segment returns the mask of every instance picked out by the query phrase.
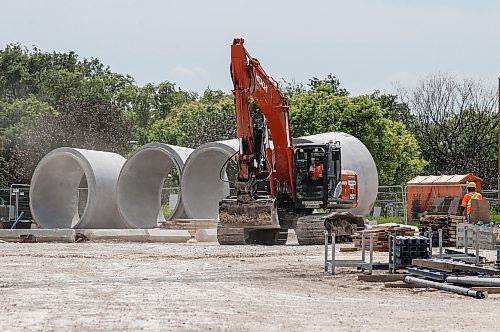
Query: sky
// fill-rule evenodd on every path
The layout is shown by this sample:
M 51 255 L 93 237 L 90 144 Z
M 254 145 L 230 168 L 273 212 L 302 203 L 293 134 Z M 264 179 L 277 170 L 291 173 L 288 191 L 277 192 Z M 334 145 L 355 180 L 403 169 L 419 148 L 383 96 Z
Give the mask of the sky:
M 331 72 L 352 95 L 369 94 L 377 89 L 385 93 L 394 93 L 397 85 L 410 88 L 431 73 L 446 72 L 458 77 L 473 77 L 495 85 L 500 71 L 500 1 L 492 0 L 475 1 L 471 0 L 317 0 L 258 0 L 248 1 L 226 0 L 43 0 L 0 0 L 0 48 L 15 42 L 28 47 L 35 46 L 45 51 L 73 51 L 85 58 L 97 58 L 117 72 L 131 75 L 140 85 L 168 80 L 185 90 L 201 92 L 207 88 L 229 91 L 232 87 L 229 72 L 230 46 L 234 37 L 245 37 L 245 45 L 252 56 L 259 59 L 266 72 L 275 79 L 307 84 L 310 77 L 324 78 Z

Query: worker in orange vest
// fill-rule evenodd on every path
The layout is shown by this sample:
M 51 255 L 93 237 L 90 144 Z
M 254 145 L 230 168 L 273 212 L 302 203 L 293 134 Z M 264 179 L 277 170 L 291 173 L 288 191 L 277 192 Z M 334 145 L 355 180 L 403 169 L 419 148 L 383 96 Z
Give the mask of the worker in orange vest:
M 470 217 L 472 202 L 472 200 L 476 199 L 481 200 L 483 199 L 481 193 L 476 192 L 476 183 L 474 182 L 469 182 L 467 186 L 467 190 L 468 192 L 463 198 L 461 206 L 460 214 L 461 216 L 466 209 L 466 217 L 468 222 L 470 222 Z
M 323 165 L 321 161 L 317 156 L 314 160 L 314 163 L 310 165 L 309 172 L 308 190 L 310 194 L 317 186 L 322 186 L 323 182 Z

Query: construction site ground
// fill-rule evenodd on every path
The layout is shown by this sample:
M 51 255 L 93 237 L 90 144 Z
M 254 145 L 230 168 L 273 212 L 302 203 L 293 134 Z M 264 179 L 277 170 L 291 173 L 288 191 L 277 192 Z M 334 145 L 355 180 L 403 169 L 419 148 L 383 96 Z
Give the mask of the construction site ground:
M 352 269 L 339 269 L 335 276 L 325 274 L 323 268 L 323 246 L 300 247 L 290 241 L 286 246 L 220 246 L 216 244 L 177 244 L 106 242 L 25 244 L 17 243 L 0 243 L 0 283 L 1 331 L 40 331 L 63 330 L 86 331 L 135 330 L 192 330 L 207 331 L 330 330 L 366 331 L 379 330 L 390 331 L 498 330 L 500 326 L 500 295 L 491 295 L 483 301 L 455 294 L 421 289 L 386 289 L 382 283 L 369 283 L 357 281 L 357 272 Z M 337 257 L 350 258 L 360 255 L 355 253 L 340 253 Z M 376 253 L 375 260 L 385 259 L 386 255 Z

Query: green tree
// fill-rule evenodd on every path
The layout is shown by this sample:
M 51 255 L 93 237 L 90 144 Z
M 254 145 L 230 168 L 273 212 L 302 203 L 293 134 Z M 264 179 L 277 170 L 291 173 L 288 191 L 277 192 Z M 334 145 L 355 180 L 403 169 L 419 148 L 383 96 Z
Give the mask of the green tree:
M 164 142 L 170 144 L 185 146 L 193 148 L 207 142 L 235 138 L 235 130 L 236 132 L 233 96 L 225 95 L 217 97 L 215 103 L 208 103 L 206 98 L 199 101 L 193 101 L 175 108 L 171 115 L 164 119 L 161 119 L 153 123 L 148 137 L 150 141 Z
M 408 131 L 403 124 L 393 121 L 390 117 L 390 113 L 387 109 L 381 108 L 379 103 L 368 96 L 351 97 L 341 96 L 324 90 L 314 91 L 296 95 L 290 99 L 291 120 L 293 132 L 295 137 L 331 131 L 340 131 L 348 133 L 360 139 L 367 147 L 373 156 L 378 168 L 380 183 L 387 185 L 403 184 L 411 178 L 422 171 L 426 163 L 421 156 L 416 139 Z
M 400 91 L 404 102 L 411 108 L 411 116 L 408 126 L 419 142 L 424 158 L 430 162 L 426 171 L 431 174 L 462 174 L 473 173 L 483 178 L 484 184 L 490 188 L 496 188 L 498 172 L 497 155 L 497 132 L 498 128 L 497 109 L 497 95 L 495 90 L 481 82 L 470 79 L 459 79 L 446 74 L 434 74 L 420 81 L 415 88 Z

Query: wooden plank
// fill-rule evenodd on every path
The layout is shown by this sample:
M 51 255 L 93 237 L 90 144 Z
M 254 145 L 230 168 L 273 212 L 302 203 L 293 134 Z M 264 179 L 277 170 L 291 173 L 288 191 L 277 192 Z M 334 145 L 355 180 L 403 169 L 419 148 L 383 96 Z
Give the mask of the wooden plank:
M 447 272 L 462 271 L 482 273 L 486 273 L 492 275 L 499 274 L 499 271 L 493 269 L 471 265 L 458 262 L 430 259 L 413 259 L 412 264 L 417 266 L 431 268 Z
M 500 287 L 473 287 L 470 289 L 477 291 L 484 291 L 489 293 L 487 294 L 500 294 Z
M 397 282 L 386 282 L 384 285 L 385 288 L 421 288 L 413 283 Z
M 380 275 L 358 275 L 358 281 L 371 282 L 389 282 L 402 281 L 409 274 L 382 274 Z
M 354 252 L 358 251 L 358 248 L 354 247 L 340 247 L 340 252 Z

